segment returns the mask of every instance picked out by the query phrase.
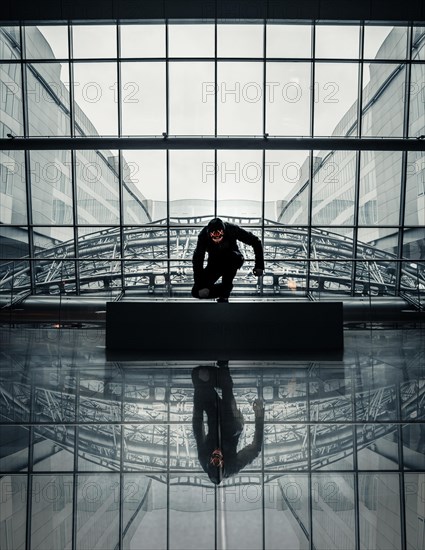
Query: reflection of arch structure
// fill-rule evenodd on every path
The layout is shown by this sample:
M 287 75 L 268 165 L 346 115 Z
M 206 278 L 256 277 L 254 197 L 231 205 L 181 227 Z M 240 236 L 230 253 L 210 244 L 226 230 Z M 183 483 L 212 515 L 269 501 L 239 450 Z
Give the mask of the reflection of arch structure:
M 13 381 L 5 375 L 0 382 L 0 415 L 3 420 L 25 423 L 29 419 L 31 398 L 33 401 L 33 418 L 35 435 L 53 441 L 57 450 L 63 449 L 74 452 L 74 426 L 78 400 L 78 453 L 81 458 L 112 470 L 149 472 L 160 480 L 168 468 L 180 471 L 190 484 L 190 474 L 199 471 L 195 441 L 192 432 L 193 387 L 186 376 L 178 375 L 171 379 L 163 375 L 154 375 L 150 373 L 127 378 L 124 384 L 81 380 L 77 392 L 74 379 L 59 392 L 56 385 L 25 384 Z M 309 379 L 309 399 L 305 382 L 276 373 L 272 385 L 265 383 L 262 394 L 266 402 L 266 424 L 264 440 L 264 467 L 267 471 L 319 469 L 353 454 L 353 427 L 346 423 L 352 416 L 352 394 L 344 378 L 325 385 L 321 379 Z M 361 450 L 396 430 L 398 425 L 390 422 L 400 402 L 402 418 L 420 420 L 421 405 L 425 398 L 425 383 L 413 380 L 400 384 L 400 391 L 393 385 L 356 392 L 356 418 L 363 430 L 357 433 L 357 449 Z M 234 391 L 237 403 L 247 421 L 243 436 L 242 447 L 250 441 L 254 432 L 252 402 L 263 382 L 260 375 L 247 377 L 239 374 L 234 377 Z M 306 425 L 308 408 L 310 412 L 310 434 Z M 124 422 L 121 434 L 121 418 Z
M 336 292 L 357 295 L 372 293 L 379 295 L 396 295 L 399 290 L 404 291 L 420 288 L 425 284 L 425 268 L 408 260 L 402 264 L 400 287 L 397 289 L 397 257 L 366 244 L 357 242 L 355 268 L 353 275 L 353 256 L 354 244 L 351 238 L 318 229 L 283 227 L 267 221 L 264 230 L 264 243 L 266 270 L 262 291 L 264 295 L 276 295 L 286 290 Z M 188 292 L 192 284 L 192 272 L 191 259 L 201 224 L 208 222 L 208 218 L 170 220 L 180 225 L 167 227 L 165 219 L 153 226 L 125 228 L 123 232 L 123 249 L 121 254 L 120 228 L 107 229 L 86 235 L 79 240 L 79 280 L 81 290 L 93 292 L 116 288 L 120 290 L 123 276 L 125 281 L 125 288 L 131 288 L 143 294 L 174 295 Z M 36 253 L 34 266 L 37 292 L 54 294 L 60 292 L 75 292 L 75 250 L 73 240 Z M 25 259 L 2 265 L 0 269 L 0 291 L 7 291 L 12 285 L 16 293 L 29 289 L 29 262 Z M 247 262 L 235 278 L 235 292 L 241 291 L 245 294 L 260 294 L 256 279 L 250 272 L 251 262 Z M 235 220 L 246 227 L 254 226 L 255 220 Z M 305 261 L 310 249 L 310 262 Z M 250 256 L 251 251 L 249 246 L 246 255 Z

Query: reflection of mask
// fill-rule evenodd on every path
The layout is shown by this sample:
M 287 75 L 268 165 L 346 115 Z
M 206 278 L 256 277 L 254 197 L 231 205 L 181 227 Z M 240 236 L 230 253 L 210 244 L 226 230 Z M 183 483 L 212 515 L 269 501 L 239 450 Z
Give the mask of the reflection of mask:
M 224 232 L 222 229 L 218 229 L 220 230 L 215 230 L 211 232 L 210 231 L 210 236 L 214 243 L 218 244 L 219 243 L 223 240 Z
M 217 467 L 223 467 L 224 463 L 223 457 L 222 453 L 220 449 L 216 449 L 211 453 L 210 464 L 211 464 Z

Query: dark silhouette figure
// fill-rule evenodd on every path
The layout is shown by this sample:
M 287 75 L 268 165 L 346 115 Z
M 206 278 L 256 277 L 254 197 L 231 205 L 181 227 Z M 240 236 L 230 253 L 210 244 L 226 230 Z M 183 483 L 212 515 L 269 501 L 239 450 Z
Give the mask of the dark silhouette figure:
M 242 413 L 237 407 L 233 392 L 233 382 L 226 362 L 219 362 L 219 368 L 210 366 L 200 366 L 193 369 L 192 374 L 192 379 L 195 390 L 193 416 L 193 429 L 198 451 L 199 462 L 213 483 L 218 484 L 225 478 L 235 475 L 258 456 L 262 448 L 264 425 L 264 407 L 262 401 L 258 399 L 254 401 L 253 406 L 255 413 L 255 431 L 253 442 L 237 452 L 238 442 L 244 426 L 244 419 Z M 204 411 L 206 412 L 208 430 L 206 434 L 204 422 Z M 222 397 L 219 396 L 215 388 L 220 388 Z
M 240 241 L 253 247 L 255 255 L 255 266 L 253 271 L 255 275 L 262 276 L 264 272 L 264 261 L 262 243 L 254 234 L 243 229 L 236 225 L 224 222 L 219 218 L 214 218 L 201 231 L 198 237 L 197 245 L 193 255 L 194 285 L 192 291 L 192 296 L 198 298 L 218 298 L 218 301 L 227 301 L 233 287 L 233 280 L 237 271 L 244 264 L 244 258 L 239 249 L 237 241 Z M 208 255 L 208 261 L 205 269 L 203 266 L 206 252 Z M 223 282 L 215 284 L 221 276 Z

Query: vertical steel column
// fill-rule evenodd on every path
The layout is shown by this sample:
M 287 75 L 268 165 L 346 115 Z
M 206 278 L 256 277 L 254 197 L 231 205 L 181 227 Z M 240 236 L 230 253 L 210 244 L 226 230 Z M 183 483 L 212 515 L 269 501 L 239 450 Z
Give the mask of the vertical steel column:
M 409 134 L 410 101 L 411 79 L 412 47 L 412 39 L 413 31 L 412 24 L 410 24 L 407 33 L 407 48 L 408 48 L 405 80 L 404 89 L 403 133 L 403 138 L 407 138 Z M 402 154 L 401 183 L 400 198 L 399 225 L 397 258 L 402 259 L 403 255 L 404 233 L 405 212 L 407 179 L 408 155 L 408 151 L 404 150 Z M 397 262 L 395 288 L 396 294 L 400 295 L 401 286 L 402 266 L 402 262 Z
M 75 391 L 76 395 L 75 408 L 75 421 L 74 444 L 74 453 L 73 476 L 73 491 L 72 514 L 72 550 L 76 550 L 77 546 L 77 510 L 78 488 L 78 461 L 79 443 L 80 403 L 80 373 L 77 369 L 76 374 L 76 382 Z
M 171 415 L 170 413 L 172 384 L 173 380 L 171 375 L 171 371 L 169 369 L 168 374 L 168 385 L 169 391 L 168 391 L 167 420 L 167 459 L 166 482 L 166 550 L 169 550 L 170 546 L 170 444 L 171 440 L 170 435 L 170 423 Z M 168 157 L 168 150 L 167 155 Z
M 77 187 L 77 178 L 76 165 L 77 151 L 73 150 L 70 151 L 71 155 L 71 181 L 73 208 L 73 225 L 74 247 L 74 256 L 76 259 L 74 263 L 76 288 L 76 294 L 79 295 L 81 291 L 79 263 L 78 259 L 79 255 L 78 246 L 78 211 L 77 202 L 78 198 Z M 68 25 L 68 45 L 69 67 L 70 119 L 70 128 L 71 138 L 75 137 L 75 121 L 74 98 L 74 73 L 73 50 L 73 30 L 71 25 Z
M 170 242 L 170 188 L 169 168 L 170 166 L 169 151 L 167 148 L 166 153 L 166 215 L 167 223 L 166 221 L 167 241 L 167 268 L 168 288 L 169 296 L 171 296 L 171 280 L 170 257 L 170 249 L 171 251 Z M 165 50 L 166 58 L 165 62 L 166 64 L 166 134 L 165 139 L 167 139 L 169 132 L 169 47 L 168 24 L 168 19 L 165 20 L 165 42 L 166 52 Z
M 357 275 L 357 251 L 359 216 L 360 184 L 361 151 L 356 151 L 356 158 L 354 200 L 353 227 L 353 261 L 351 281 L 351 296 L 355 296 L 355 287 Z M 362 116 L 363 110 L 362 106 L 363 96 L 363 75 L 364 41 L 364 24 L 361 24 L 359 30 L 360 34 L 359 39 L 359 58 L 358 81 L 357 126 L 358 131 L 356 135 L 360 138 L 362 134 Z
M 120 411 L 121 421 L 119 426 L 120 430 L 120 451 L 119 488 L 119 550 L 123 549 L 123 535 L 124 527 L 123 523 L 124 515 L 124 501 L 125 497 L 124 488 L 124 449 L 124 412 L 125 390 L 125 372 L 121 370 L 121 396 Z
M 124 231 L 124 211 L 123 190 L 124 182 L 122 154 L 122 149 L 118 149 L 118 181 L 119 203 L 119 230 L 120 252 L 120 258 L 123 259 L 124 255 L 125 242 Z M 117 22 L 117 89 L 118 113 L 118 137 L 122 138 L 122 120 L 121 87 L 121 45 L 121 28 Z M 125 294 L 124 262 L 120 261 L 121 292 Z
M 33 449 L 34 426 L 29 426 L 28 443 L 28 460 L 27 483 L 26 508 L 27 512 L 26 521 L 25 546 L 25 550 L 31 550 L 31 540 L 32 508 L 32 500 L 33 456 L 34 456 Z M 31 373 L 30 402 L 30 421 L 33 422 L 32 414 L 35 409 L 35 393 L 34 395 L 35 387 L 33 377 L 33 373 Z
M 404 466 L 402 431 L 402 423 L 401 425 L 402 416 L 401 395 L 400 380 L 397 380 L 396 389 L 397 411 L 399 422 L 397 429 L 398 439 L 399 467 L 399 473 L 398 475 L 399 479 L 400 517 L 401 525 L 400 523 L 401 535 L 401 549 L 406 550 L 407 546 L 406 523 L 405 489 Z
M 357 426 L 356 422 L 357 418 L 356 397 L 356 378 L 354 369 L 351 369 L 351 380 L 352 386 L 351 390 L 352 408 L 353 421 L 352 425 L 353 433 L 353 458 L 354 480 L 354 503 L 355 525 L 355 546 L 356 550 L 360 550 L 360 523 L 359 500 L 358 468 L 357 445 L 358 447 L 357 432 Z
M 214 136 L 217 137 L 218 125 L 218 71 L 217 50 L 218 52 L 217 43 L 217 36 L 218 32 L 217 25 L 217 18 L 216 16 L 214 27 L 214 81 L 215 85 L 214 104 Z M 218 214 L 217 209 L 217 180 L 218 162 L 217 149 L 214 149 L 214 218 L 216 218 Z
M 34 262 L 34 248 L 33 229 L 32 206 L 31 179 L 30 152 L 27 148 L 24 152 L 25 178 L 26 205 L 28 236 L 29 270 L 31 294 L 36 294 Z M 28 138 L 29 134 L 27 83 L 26 62 L 26 54 L 25 33 L 22 24 L 20 27 L 21 51 L 21 58 L 20 63 L 21 71 L 22 93 L 22 106 L 23 124 L 24 136 Z
M 314 174 L 313 165 L 313 150 L 310 150 L 310 161 L 309 174 L 310 184 L 308 190 L 308 217 L 307 224 L 308 222 L 307 235 L 307 257 L 305 294 L 308 295 L 310 291 L 311 254 L 312 222 L 312 209 L 313 187 L 313 178 Z M 315 99 L 315 50 L 316 22 L 313 20 L 311 31 L 311 41 L 312 39 L 311 48 L 311 85 L 310 108 L 310 114 L 311 118 L 310 123 L 310 136 L 314 137 L 314 117 L 315 111 L 314 107 Z
M 309 550 L 315 550 L 315 547 L 313 543 L 313 501 L 312 503 L 313 495 L 311 461 L 311 434 L 310 427 L 311 429 L 310 392 L 310 378 L 311 366 L 314 364 L 310 364 L 310 366 L 306 372 L 306 402 L 307 424 L 307 461 L 308 483 L 308 515 L 309 537 Z
M 267 21 L 264 19 L 263 28 L 263 102 L 262 106 L 263 116 L 263 136 L 266 136 L 266 102 L 267 64 Z M 266 158 L 266 152 L 263 148 L 262 155 L 262 201 L 261 224 L 261 238 L 263 249 L 264 251 L 265 217 L 265 204 L 266 190 L 265 186 Z M 263 295 L 263 277 L 259 277 L 259 283 L 260 295 Z M 263 530 L 264 528 L 264 521 L 263 523 Z M 264 489 L 264 482 L 263 487 Z

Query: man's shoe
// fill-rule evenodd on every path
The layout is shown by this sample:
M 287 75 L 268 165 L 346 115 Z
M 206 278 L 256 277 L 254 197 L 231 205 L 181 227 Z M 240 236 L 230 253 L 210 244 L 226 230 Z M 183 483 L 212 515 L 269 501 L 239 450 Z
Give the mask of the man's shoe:
M 219 303 L 227 303 L 229 301 L 228 298 L 220 297 L 218 298 L 217 298 L 216 302 Z
M 204 299 L 208 298 L 209 294 L 210 294 L 210 290 L 207 288 L 202 288 L 204 289 L 200 289 L 198 295 L 199 293 L 199 298 Z

